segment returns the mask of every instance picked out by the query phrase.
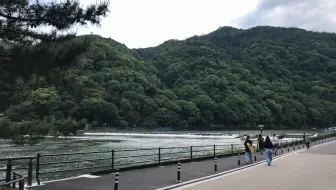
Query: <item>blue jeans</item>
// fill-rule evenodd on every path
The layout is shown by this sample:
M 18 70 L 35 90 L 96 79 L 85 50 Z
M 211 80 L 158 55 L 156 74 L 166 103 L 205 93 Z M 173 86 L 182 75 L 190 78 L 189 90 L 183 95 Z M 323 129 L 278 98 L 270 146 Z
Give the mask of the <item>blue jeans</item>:
M 265 155 L 267 164 L 270 164 L 272 160 L 272 149 L 265 149 Z
M 251 152 L 249 152 L 245 151 L 245 156 L 247 164 L 248 163 L 252 163 L 252 157 Z

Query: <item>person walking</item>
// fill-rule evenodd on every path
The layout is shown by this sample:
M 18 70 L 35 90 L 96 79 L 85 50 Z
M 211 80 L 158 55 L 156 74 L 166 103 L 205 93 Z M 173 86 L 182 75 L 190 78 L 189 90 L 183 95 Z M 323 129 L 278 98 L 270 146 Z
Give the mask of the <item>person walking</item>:
M 250 146 L 252 146 L 252 141 L 250 140 L 250 136 L 248 135 L 247 134 L 246 139 L 244 143 L 245 148 L 245 152 L 246 164 L 248 164 L 252 163 L 252 156 L 251 151 L 249 147 Z
M 259 134 L 258 139 L 258 145 L 260 153 L 263 154 L 263 149 L 264 137 L 263 139 L 262 134 Z
M 273 137 L 271 141 L 273 146 L 274 153 L 276 156 L 277 149 L 279 144 L 279 140 L 277 136 L 275 135 L 277 134 L 273 134 Z
M 312 137 L 308 136 L 305 138 L 305 142 L 307 150 L 310 148 L 311 138 Z
M 272 159 L 272 151 L 274 147 L 271 141 L 269 136 L 267 136 L 264 143 L 263 142 L 263 147 L 265 150 L 265 154 L 266 162 L 268 165 L 269 166 L 271 165 Z

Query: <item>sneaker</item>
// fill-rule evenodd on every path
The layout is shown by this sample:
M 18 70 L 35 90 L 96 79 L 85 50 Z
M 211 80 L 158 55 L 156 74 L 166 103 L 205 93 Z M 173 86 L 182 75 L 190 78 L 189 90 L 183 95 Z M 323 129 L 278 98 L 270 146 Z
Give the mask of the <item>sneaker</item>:
M 268 163 L 268 166 L 270 166 L 270 163 Z

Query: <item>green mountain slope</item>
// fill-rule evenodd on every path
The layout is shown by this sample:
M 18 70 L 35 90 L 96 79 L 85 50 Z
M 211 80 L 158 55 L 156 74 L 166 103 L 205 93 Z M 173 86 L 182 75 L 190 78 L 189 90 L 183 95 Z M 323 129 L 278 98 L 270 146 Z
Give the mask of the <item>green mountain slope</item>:
M 225 129 L 254 128 L 258 124 L 264 124 L 269 128 L 298 128 L 330 126 L 336 124 L 336 59 L 336 34 L 310 32 L 294 28 L 260 27 L 243 30 L 227 27 L 223 27 L 207 35 L 192 37 L 183 41 L 170 40 L 156 47 L 132 50 L 114 40 L 93 36 L 81 36 L 73 39 L 85 44 L 86 50 L 69 61 L 65 58 L 73 51 L 65 51 L 62 58 L 53 58 L 57 63 L 39 73 L 31 68 L 29 73 L 12 72 L 11 77 L 15 83 L 11 85 L 10 95 L 2 96 L 2 109 L 8 119 L 6 126 L 11 126 L 13 122 L 23 126 L 22 122 L 42 122 L 50 128 L 56 127 L 59 131 L 68 131 L 71 126 L 77 129 L 83 126 L 84 118 L 92 127 L 141 128 L 204 129 L 217 128 Z M 15 61 L 15 67 L 24 67 L 23 62 Z M 61 45 L 65 49 L 72 49 L 70 45 Z M 0 84 L 9 84 L 1 79 Z M 65 121 L 61 125 L 58 121 Z M 48 63 L 47 57 L 43 60 Z
M 335 92 L 336 56 L 335 52 L 336 34 L 309 32 L 301 29 L 273 27 L 257 27 L 246 30 L 225 27 L 204 36 L 196 36 L 183 41 L 169 41 L 157 47 L 138 50 L 140 55 L 147 59 L 152 60 L 160 71 L 160 77 L 167 86 L 177 90 L 187 85 L 194 85 L 194 89 L 201 88 L 217 105 L 211 112 L 214 119 L 212 123 L 223 123 L 236 125 L 262 123 L 268 123 L 275 126 L 287 126 L 296 127 L 333 125 L 335 120 L 334 103 L 336 99 Z M 220 111 L 223 117 L 216 115 L 216 111 L 221 110 L 220 105 L 228 106 L 227 111 Z M 224 80 L 228 82 L 221 87 L 217 83 Z

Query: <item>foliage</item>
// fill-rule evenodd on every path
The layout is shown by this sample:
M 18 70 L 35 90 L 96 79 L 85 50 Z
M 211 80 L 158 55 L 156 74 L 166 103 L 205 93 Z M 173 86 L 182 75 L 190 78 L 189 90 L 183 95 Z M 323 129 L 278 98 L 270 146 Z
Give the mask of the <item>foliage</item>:
M 36 42 L 36 40 L 48 41 L 50 42 L 60 38 L 58 32 L 67 30 L 75 24 L 85 25 L 89 22 L 95 24 L 100 24 L 100 17 L 105 17 L 108 11 L 109 2 L 105 1 L 99 4 L 87 6 L 84 10 L 78 0 L 53 1 L 49 2 L 36 0 L 0 0 L 0 35 L 2 40 L 6 40 L 14 42 L 18 42 L 21 44 L 30 44 Z M 49 33 L 42 33 L 35 29 L 41 26 L 50 26 L 53 30 Z
M 53 129 L 66 135 L 77 133 L 69 128 L 82 129 L 86 124 L 80 124 L 84 118 L 90 127 L 110 127 L 122 129 L 130 128 L 169 129 L 248 129 L 264 123 L 265 128 L 299 128 L 335 126 L 336 120 L 335 86 L 336 78 L 336 34 L 310 32 L 294 28 L 267 27 L 263 26 L 246 30 L 224 27 L 207 35 L 192 37 L 183 41 L 170 40 L 156 47 L 143 49 L 131 49 L 113 40 L 93 35 L 79 36 L 66 43 L 87 43 L 87 48 L 70 61 L 58 62 L 51 66 L 43 65 L 40 74 L 40 85 L 36 87 L 36 73 L 33 69 L 28 73 L 16 72 L 14 85 L 10 86 L 11 98 L 5 96 L 4 102 L 11 102 L 12 106 L 4 104 L 0 107 L 11 122 L 40 121 L 52 123 Z M 26 64 L 16 61 L 16 68 L 24 68 Z M 49 57 L 53 60 L 52 56 L 44 57 L 46 63 Z M 66 53 L 71 46 L 63 48 Z M 1 81 L 4 85 L 9 83 Z
M 168 41 L 157 47 L 138 50 L 139 55 L 153 63 L 159 71 L 161 81 L 176 94 L 179 99 L 191 101 L 196 104 L 201 114 L 194 124 L 200 126 L 217 127 L 221 128 L 231 126 L 242 128 L 254 127 L 258 124 L 265 124 L 267 128 L 291 128 L 324 127 L 334 125 L 336 120 L 335 109 L 335 54 L 336 34 L 309 32 L 304 30 L 293 28 L 267 27 L 257 27 L 246 30 L 241 30 L 228 27 L 224 27 L 204 36 L 195 36 L 184 41 Z
M 57 89 L 50 82 L 51 70 L 55 68 L 71 67 L 72 63 L 76 62 L 81 53 L 87 51 L 88 44 L 83 40 L 75 38 L 75 34 L 69 31 L 74 25 L 100 24 L 101 18 L 106 16 L 109 10 L 109 1 L 102 1 L 94 5 L 90 5 L 85 8 L 81 6 L 78 0 L 49 1 L 29 0 L 0 0 L 0 7 L 0 111 L 5 111 L 6 119 L 1 118 L 1 137 L 11 138 L 18 144 L 24 144 L 27 142 L 31 144 L 37 143 L 40 135 L 45 134 L 52 129 L 55 129 L 47 119 L 58 117 L 64 117 L 59 109 L 59 105 L 62 101 Z M 40 32 L 41 30 L 47 31 L 51 28 L 51 32 Z M 69 130 L 74 134 L 76 129 Z M 76 128 L 78 124 L 72 126 Z

